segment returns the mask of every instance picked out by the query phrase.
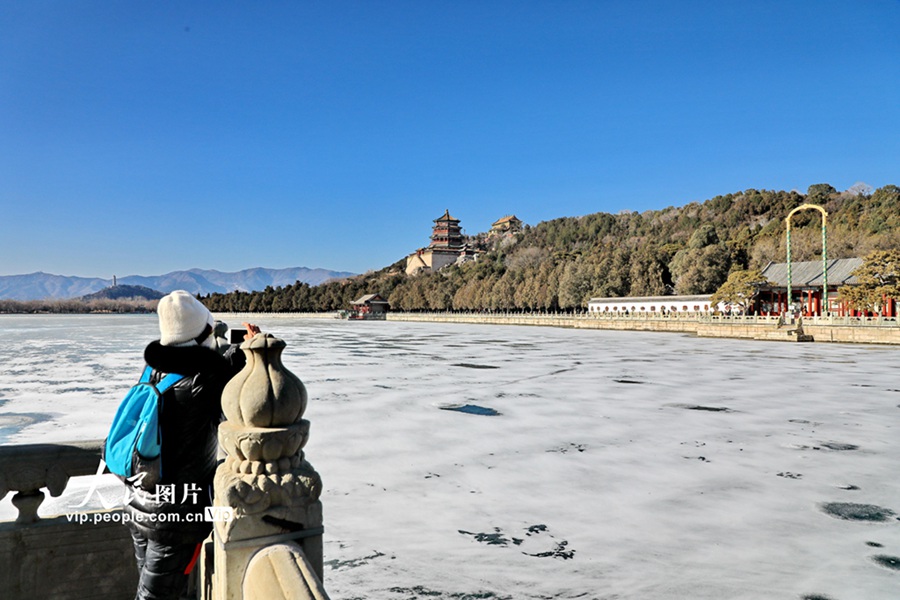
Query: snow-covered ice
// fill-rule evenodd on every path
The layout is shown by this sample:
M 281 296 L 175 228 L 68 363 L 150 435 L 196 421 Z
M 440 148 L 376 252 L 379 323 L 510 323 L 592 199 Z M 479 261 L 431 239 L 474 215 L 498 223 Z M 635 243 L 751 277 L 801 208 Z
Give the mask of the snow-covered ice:
M 324 478 L 326 586 L 334 599 L 443 599 L 709 599 L 828 598 L 834 600 L 871 600 L 900 598 L 900 544 L 897 419 L 900 414 L 900 379 L 897 375 L 898 348 L 699 339 L 683 335 L 523 327 L 285 319 L 259 316 L 259 325 L 288 342 L 283 362 L 307 384 L 312 432 L 306 456 Z M 153 316 L 0 316 L 0 443 L 102 439 L 121 396 L 140 374 L 142 347 L 158 334 Z M 71 499 L 48 501 L 44 511 L 59 512 Z

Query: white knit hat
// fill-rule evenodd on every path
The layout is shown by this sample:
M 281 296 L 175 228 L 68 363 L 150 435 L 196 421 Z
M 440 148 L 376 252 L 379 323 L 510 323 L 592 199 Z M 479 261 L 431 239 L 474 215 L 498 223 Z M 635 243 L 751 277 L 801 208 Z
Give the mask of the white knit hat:
M 161 337 L 160 344 L 169 346 L 182 344 L 193 340 L 202 334 L 208 324 L 211 328 L 214 324 L 214 319 L 208 309 L 191 294 L 182 290 L 176 290 L 159 300 L 157 309 Z

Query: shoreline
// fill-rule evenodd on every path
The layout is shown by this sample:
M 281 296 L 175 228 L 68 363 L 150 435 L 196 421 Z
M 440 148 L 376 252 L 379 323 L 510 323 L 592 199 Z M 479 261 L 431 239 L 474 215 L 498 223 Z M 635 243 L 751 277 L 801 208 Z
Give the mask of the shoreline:
M 769 316 L 659 315 L 606 316 L 588 313 L 520 313 L 388 312 L 385 321 L 537 326 L 586 329 L 663 332 L 692 334 L 699 337 L 745 339 L 768 341 L 797 342 L 796 324 L 781 324 L 779 317 Z M 807 317 L 802 320 L 802 331 L 818 342 L 863 344 L 900 345 L 900 324 L 896 318 L 870 317 Z M 258 318 L 262 316 L 284 318 L 338 319 L 338 312 L 322 313 L 213 313 L 231 318 Z

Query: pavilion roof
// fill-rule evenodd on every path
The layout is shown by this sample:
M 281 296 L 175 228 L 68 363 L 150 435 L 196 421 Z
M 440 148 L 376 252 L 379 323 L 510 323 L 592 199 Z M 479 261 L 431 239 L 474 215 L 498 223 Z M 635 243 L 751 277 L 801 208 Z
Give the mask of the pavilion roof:
M 798 287 L 803 286 L 814 287 L 823 285 L 823 264 L 821 260 L 817 261 L 791 262 L 791 273 L 792 287 Z M 863 258 L 849 258 L 847 259 L 834 259 L 827 261 L 827 276 L 829 287 L 833 285 L 856 284 L 856 279 L 852 274 L 863 262 Z M 787 263 L 770 263 L 761 272 L 771 283 L 770 287 L 787 287 Z
M 387 304 L 388 302 L 383 299 L 379 294 L 369 294 L 363 296 L 356 300 L 351 302 L 351 305 L 378 304 L 382 303 Z
M 434 220 L 434 222 L 444 221 L 448 221 L 459 222 L 459 220 L 452 217 L 449 213 L 449 209 L 446 209 L 444 214 L 440 217 Z
M 508 215 L 496 221 L 492 224 L 494 226 L 502 224 L 508 222 L 517 221 L 521 221 L 514 215 Z

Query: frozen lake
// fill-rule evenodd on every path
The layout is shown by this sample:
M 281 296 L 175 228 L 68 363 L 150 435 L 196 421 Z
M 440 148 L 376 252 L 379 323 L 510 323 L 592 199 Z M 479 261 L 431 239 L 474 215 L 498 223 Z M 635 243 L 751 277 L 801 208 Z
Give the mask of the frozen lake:
M 900 482 L 898 348 L 699 339 L 685 335 L 518 327 L 279 319 L 260 316 L 258 324 L 288 342 L 283 362 L 307 384 L 312 432 L 306 455 L 324 479 L 326 586 L 333 599 L 740 599 L 872 600 L 900 598 Z M 0 316 L 0 443 L 101 439 L 122 395 L 140 374 L 143 345 L 158 336 L 155 316 Z M 50 511 L 66 502 L 47 502 Z

